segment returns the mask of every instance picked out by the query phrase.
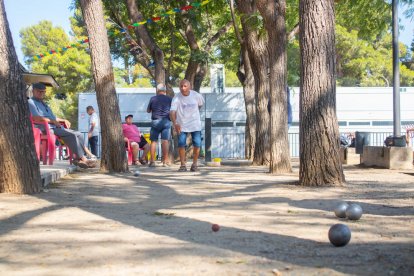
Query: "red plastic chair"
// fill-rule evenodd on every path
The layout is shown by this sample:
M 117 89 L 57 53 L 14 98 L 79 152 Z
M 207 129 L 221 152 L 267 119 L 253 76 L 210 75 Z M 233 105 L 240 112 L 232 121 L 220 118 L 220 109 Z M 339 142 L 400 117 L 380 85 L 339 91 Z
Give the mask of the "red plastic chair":
M 30 119 L 32 126 L 34 138 L 35 148 L 38 160 L 40 160 L 40 156 L 41 138 L 41 131 L 40 129 L 35 127 L 33 121 L 32 116 L 30 116 Z
M 132 165 L 133 163 L 133 149 L 131 145 L 131 143 L 128 138 L 124 138 L 128 140 L 125 142 L 126 148 L 126 152 L 128 159 L 128 165 Z M 143 150 L 143 148 L 139 148 L 139 151 Z M 138 156 L 140 155 L 138 152 Z
M 37 123 L 39 124 L 43 124 L 45 129 L 45 134 L 41 133 L 42 152 L 43 164 L 46 165 L 46 164 L 53 165 L 56 155 L 56 140 L 57 138 L 60 142 L 60 138 L 52 133 L 51 132 L 49 128 L 49 124 L 47 122 Z M 72 163 L 72 154 L 70 150 L 67 146 L 62 144 L 63 140 L 60 147 L 65 146 L 69 155 L 69 161 L 71 165 Z M 62 126 L 66 127 L 63 123 Z

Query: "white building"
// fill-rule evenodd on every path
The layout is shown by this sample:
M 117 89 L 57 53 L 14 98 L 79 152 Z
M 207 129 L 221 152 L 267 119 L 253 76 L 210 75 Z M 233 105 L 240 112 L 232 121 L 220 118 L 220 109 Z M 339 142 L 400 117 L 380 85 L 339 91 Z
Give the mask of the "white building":
M 378 88 L 354 87 L 337 87 L 337 114 L 340 132 L 349 132 L 362 131 L 383 133 L 378 139 L 383 142 L 383 136 L 393 132 L 393 102 L 392 87 Z M 212 138 L 212 157 L 244 158 L 244 132 L 246 117 L 242 88 L 231 88 L 227 87 L 224 93 L 210 93 L 210 88 L 201 88 L 206 103 L 201 112 L 202 122 L 206 118 L 211 118 L 213 123 Z M 117 92 L 122 120 L 128 114 L 134 114 L 134 121 L 144 133 L 149 132 L 150 124 L 150 114 L 145 112 L 150 98 L 155 95 L 155 88 L 117 88 Z M 293 114 L 293 121 L 292 126 L 289 130 L 289 136 L 292 156 L 298 156 L 299 94 L 299 88 L 293 87 L 290 94 Z M 401 117 L 402 133 L 406 132 L 403 126 L 414 124 L 414 87 L 401 89 Z M 95 93 L 80 93 L 79 98 L 79 110 L 78 121 L 79 131 L 88 132 L 88 116 L 86 112 L 86 107 L 91 104 L 99 114 Z M 178 88 L 174 88 L 175 93 L 179 92 Z

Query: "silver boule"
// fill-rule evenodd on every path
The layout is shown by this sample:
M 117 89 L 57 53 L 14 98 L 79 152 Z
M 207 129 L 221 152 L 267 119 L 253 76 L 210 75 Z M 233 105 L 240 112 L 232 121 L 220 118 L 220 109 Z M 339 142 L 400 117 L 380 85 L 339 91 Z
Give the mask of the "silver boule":
M 346 218 L 346 211 L 349 206 L 350 205 L 345 202 L 343 202 L 336 206 L 336 208 L 334 210 L 335 215 L 340 218 Z
M 359 204 L 350 204 L 348 208 L 346 210 L 346 217 L 351 220 L 359 220 L 361 217 L 363 213 L 363 211 Z

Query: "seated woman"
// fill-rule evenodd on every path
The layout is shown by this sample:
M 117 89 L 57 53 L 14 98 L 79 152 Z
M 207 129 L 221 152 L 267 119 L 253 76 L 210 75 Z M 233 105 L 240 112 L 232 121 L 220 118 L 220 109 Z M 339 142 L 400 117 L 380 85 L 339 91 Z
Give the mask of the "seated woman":
M 125 122 L 122 126 L 123 130 L 123 134 L 127 143 L 128 140 L 131 144 L 132 149 L 133 147 L 133 164 L 138 165 L 140 163 L 143 165 L 147 163 L 148 162 L 147 158 L 147 154 L 149 151 L 150 147 L 145 138 L 141 135 L 139 130 L 137 126 L 132 123 L 132 121 L 133 115 L 127 115 L 125 118 Z M 139 160 L 138 158 L 138 152 L 140 148 L 144 151 L 142 156 Z

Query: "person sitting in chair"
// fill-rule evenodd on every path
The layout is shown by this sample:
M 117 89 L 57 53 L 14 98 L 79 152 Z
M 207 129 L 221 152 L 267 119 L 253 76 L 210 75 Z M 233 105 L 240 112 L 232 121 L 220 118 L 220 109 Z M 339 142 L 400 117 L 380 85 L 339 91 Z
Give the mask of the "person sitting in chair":
M 46 90 L 45 84 L 41 83 L 32 84 L 33 97 L 28 100 L 29 107 L 35 126 L 45 132 L 44 125 L 38 123 L 47 122 L 50 130 L 54 134 L 60 137 L 67 146 L 68 146 L 72 153 L 76 155 L 73 162 L 76 165 L 82 168 L 92 168 L 96 166 L 96 162 L 86 158 L 86 154 L 91 154 L 85 146 L 83 136 L 80 132 L 70 129 L 70 122 L 65 119 L 57 118 L 49 107 L 44 101 Z M 65 124 L 68 128 L 64 128 L 61 124 Z
M 133 150 L 133 164 L 138 166 L 140 162 L 143 165 L 147 163 L 147 153 L 149 152 L 150 148 L 150 147 L 146 140 L 140 132 L 137 126 L 132 123 L 133 115 L 130 114 L 125 117 L 125 123 L 122 125 L 124 138 L 127 143 L 129 141 Z M 140 148 L 144 150 L 142 157 L 138 160 L 138 152 Z

